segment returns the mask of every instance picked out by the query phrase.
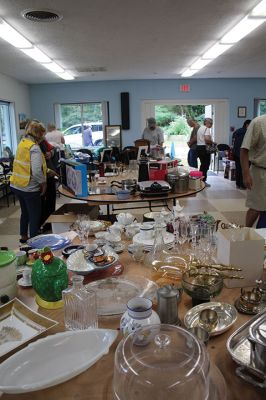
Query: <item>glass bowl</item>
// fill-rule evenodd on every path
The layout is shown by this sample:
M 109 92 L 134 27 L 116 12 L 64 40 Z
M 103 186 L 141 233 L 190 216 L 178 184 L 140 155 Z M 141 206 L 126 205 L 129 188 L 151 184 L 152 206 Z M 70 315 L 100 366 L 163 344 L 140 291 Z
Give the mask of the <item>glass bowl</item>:
M 185 272 L 182 277 L 182 285 L 184 292 L 188 294 L 193 300 L 194 305 L 204 302 L 209 301 L 220 293 L 223 287 L 223 277 L 216 270 L 202 267 L 197 269 L 191 269 Z

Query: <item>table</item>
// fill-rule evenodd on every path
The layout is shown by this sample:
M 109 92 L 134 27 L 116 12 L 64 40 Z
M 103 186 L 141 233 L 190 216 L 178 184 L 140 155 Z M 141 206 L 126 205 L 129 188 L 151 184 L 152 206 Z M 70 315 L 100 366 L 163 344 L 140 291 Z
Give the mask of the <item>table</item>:
M 3 394 L 1 400 L 90 400 L 112 400 L 112 381 L 115 349 L 122 337 L 120 331 L 115 342 L 111 347 L 109 353 L 103 357 L 94 365 L 78 376 L 64 383 L 44 390 L 18 395 L 11 395 Z M 226 332 L 218 336 L 211 338 L 207 347 L 210 357 L 212 363 L 216 364 L 222 373 L 227 384 L 228 392 L 227 400 L 259 400 L 265 399 L 265 391 L 255 387 L 239 378 L 235 373 L 237 365 L 231 358 L 226 348 L 226 342 L 228 337 L 240 326 L 251 318 L 243 314 L 238 314 L 238 318 L 234 325 Z M 63 317 L 63 310 L 46 310 L 39 307 L 35 302 L 33 289 L 27 289 L 19 288 L 18 293 L 18 297 L 30 307 L 44 315 L 60 322 L 59 325 L 49 330 L 49 335 L 64 330 Z M 128 277 L 136 275 L 151 278 L 151 269 L 133 261 L 127 252 L 123 252 L 120 258 L 125 268 L 123 275 Z M 228 289 L 224 288 L 217 300 L 233 304 L 240 293 L 240 289 Z M 118 329 L 119 326 L 120 316 L 99 317 L 99 328 L 105 328 Z M 185 314 L 191 307 L 191 299 L 184 293 L 179 308 L 179 316 L 182 321 Z M 1 362 L 6 357 L 2 357 Z
M 116 195 L 105 194 L 101 194 L 91 195 L 84 197 L 78 197 L 73 194 L 69 189 L 60 185 L 58 189 L 59 193 L 63 195 L 72 199 L 87 201 L 89 205 L 107 205 L 107 215 L 110 216 L 110 205 L 123 204 L 135 204 L 129 207 L 123 207 L 123 210 L 129 210 L 141 208 L 142 210 L 146 206 L 135 206 L 136 203 L 148 203 L 150 211 L 152 211 L 151 207 L 155 205 L 153 204 L 160 201 L 164 204 L 156 205 L 154 206 L 157 207 L 167 206 L 167 203 L 170 199 L 175 207 L 176 203 L 176 199 L 190 196 L 194 196 L 205 188 L 204 182 L 201 182 L 201 187 L 197 190 L 189 190 L 184 193 L 167 193 L 161 196 L 143 196 L 139 193 L 133 194 L 129 199 L 125 200 L 119 200 Z M 113 209 L 113 211 L 120 210 L 118 209 Z

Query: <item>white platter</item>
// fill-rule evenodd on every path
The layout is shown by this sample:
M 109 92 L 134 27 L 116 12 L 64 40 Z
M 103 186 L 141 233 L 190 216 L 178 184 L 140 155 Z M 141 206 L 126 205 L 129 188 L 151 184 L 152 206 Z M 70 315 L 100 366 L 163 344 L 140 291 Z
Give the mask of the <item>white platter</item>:
M 200 312 L 206 309 L 211 309 L 216 311 L 218 315 L 218 322 L 215 328 L 210 332 L 210 336 L 214 336 L 219 335 L 226 331 L 233 325 L 237 318 L 238 313 L 235 307 L 229 304 L 222 302 L 208 302 L 196 306 L 189 310 L 186 314 L 184 318 L 184 323 L 186 328 L 190 328 L 195 327 L 199 325 L 199 318 Z
M 142 234 L 141 233 L 137 233 L 133 238 L 133 243 L 136 244 L 140 244 L 148 248 L 149 247 L 153 247 L 155 239 L 156 238 L 147 239 L 143 238 Z M 163 234 L 164 244 L 167 245 L 174 243 L 174 236 L 173 234 L 168 232 L 164 232 Z
M 10 351 L 16 348 L 58 324 L 58 322 L 50 319 L 32 310 L 19 300 L 16 298 L 0 307 L 0 357 L 6 354 Z
M 110 347 L 117 337 L 117 331 L 108 329 L 88 329 L 80 331 L 71 331 L 55 334 L 39 340 L 29 345 L 9 358 L 0 365 L 0 374 L 1 378 L 0 387 L 0 391 L 7 393 L 25 393 L 43 389 L 53 386 L 66 381 L 76 376 L 87 369 L 99 360 L 103 355 L 108 353 Z

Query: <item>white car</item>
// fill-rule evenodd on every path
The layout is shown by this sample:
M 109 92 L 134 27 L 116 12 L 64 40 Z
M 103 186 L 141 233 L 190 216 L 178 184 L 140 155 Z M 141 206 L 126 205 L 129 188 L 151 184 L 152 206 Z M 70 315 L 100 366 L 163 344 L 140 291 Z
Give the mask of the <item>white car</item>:
M 70 145 L 72 149 L 76 149 L 84 147 L 82 137 L 82 124 L 75 124 L 77 125 L 73 125 L 68 128 L 63 132 L 65 140 L 65 144 Z M 91 126 L 92 132 L 92 136 L 93 146 L 99 146 L 103 145 L 103 127 L 102 122 L 96 122 L 88 123 L 90 122 L 87 122 L 83 123 L 83 130 L 85 130 L 90 126 Z

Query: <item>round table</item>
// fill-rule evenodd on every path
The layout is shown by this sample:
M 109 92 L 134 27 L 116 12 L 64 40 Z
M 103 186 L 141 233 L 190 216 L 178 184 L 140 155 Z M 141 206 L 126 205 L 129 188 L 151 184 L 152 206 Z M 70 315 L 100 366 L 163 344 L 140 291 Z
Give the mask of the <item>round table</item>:
M 164 206 L 168 207 L 168 201 L 172 201 L 174 207 L 176 204 L 176 199 L 190 196 L 194 196 L 205 188 L 204 182 L 201 182 L 201 187 L 197 190 L 189 190 L 183 193 L 174 193 L 170 192 L 159 196 L 145 196 L 138 192 L 136 194 L 132 194 L 129 199 L 125 200 L 119 200 L 115 194 L 94 194 L 83 197 L 79 197 L 74 194 L 71 190 L 61 184 L 58 188 L 59 193 L 67 197 L 78 200 L 87 201 L 89 205 L 107 205 L 107 215 L 110 216 L 110 205 L 123 204 L 133 204 L 129 207 L 123 207 L 122 210 L 129 210 L 141 208 L 145 208 L 145 206 L 137 206 L 136 203 L 148 203 L 148 206 L 151 212 L 152 211 L 151 206 L 160 207 Z M 94 190 L 101 189 L 102 185 L 101 187 L 94 187 Z M 154 204 L 159 202 L 164 203 L 159 205 Z M 115 211 L 120 210 L 117 208 L 112 210 Z

